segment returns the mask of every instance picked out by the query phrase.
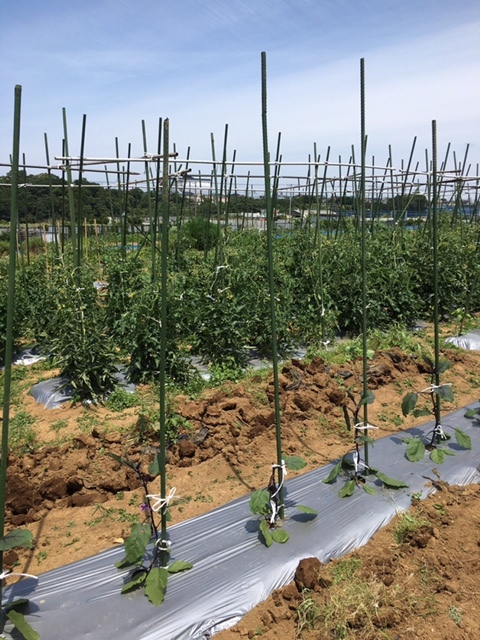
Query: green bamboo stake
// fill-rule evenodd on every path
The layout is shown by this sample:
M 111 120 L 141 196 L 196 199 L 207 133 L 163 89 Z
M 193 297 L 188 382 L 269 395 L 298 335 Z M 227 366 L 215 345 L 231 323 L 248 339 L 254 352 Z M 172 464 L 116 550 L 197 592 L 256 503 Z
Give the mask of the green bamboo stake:
M 432 188 L 433 192 L 432 213 L 433 234 L 432 238 L 433 242 L 433 306 L 434 338 L 435 381 L 437 388 L 440 384 L 440 376 L 439 371 L 440 357 L 439 334 L 439 292 L 438 269 L 438 222 L 437 199 L 438 180 L 437 171 L 437 138 L 436 121 L 432 120 Z M 441 401 L 440 396 L 436 393 L 435 404 L 435 429 L 441 425 Z
M 153 222 L 153 225 L 150 231 L 152 240 L 152 253 L 151 276 L 151 280 L 153 283 L 156 279 L 157 251 L 157 239 L 158 221 L 160 201 L 160 185 L 161 181 L 160 177 L 161 165 L 162 133 L 163 122 L 161 117 L 159 120 L 158 132 L 157 149 L 158 158 L 156 165 L 155 199 Z
M 122 255 L 123 259 L 126 259 L 127 232 L 128 220 L 128 201 L 129 189 L 130 167 L 130 160 L 127 163 L 127 169 L 125 187 L 124 212 L 122 218 L 122 238 L 121 245 Z M 128 148 L 127 158 L 131 158 L 131 143 L 129 143 Z
M 363 431 L 356 430 L 356 437 L 364 435 L 368 436 L 368 399 L 369 393 L 368 386 L 367 339 L 367 270 L 366 229 L 365 175 L 366 144 L 365 125 L 365 74 L 364 59 L 362 58 L 360 62 L 360 83 L 361 97 L 360 101 L 361 121 L 361 170 L 360 193 L 361 233 L 361 263 L 362 285 L 362 323 L 363 389 L 362 397 L 363 407 Z M 364 461 L 368 472 L 369 458 L 368 443 L 364 441 Z
M 46 133 L 44 133 L 44 139 L 46 158 L 49 189 L 51 212 L 52 228 L 54 236 L 54 248 L 55 256 L 58 260 L 59 254 L 58 235 L 57 231 L 57 227 L 56 210 L 52 184 L 52 177 L 50 165 L 49 149 L 48 144 L 48 138 Z
M 273 212 L 270 188 L 270 159 L 268 147 L 267 108 L 267 87 L 266 64 L 266 53 L 262 51 L 261 56 L 262 90 L 262 119 L 263 153 L 265 189 L 265 195 L 267 212 L 267 245 L 268 263 L 270 306 L 272 338 L 272 362 L 274 385 L 274 396 L 277 462 L 279 479 L 279 518 L 284 519 L 284 496 L 283 483 L 284 477 L 282 460 L 281 421 L 279 394 L 278 360 L 276 326 L 275 293 L 273 263 L 273 246 L 272 242 L 273 224 Z
M 72 183 L 72 172 L 69 157 L 68 137 L 67 126 L 66 109 L 62 107 L 64 136 L 65 156 L 67 158 L 66 163 L 66 170 L 68 183 L 67 188 L 70 217 L 70 230 L 74 265 L 75 269 L 80 265 L 77 248 L 77 243 L 76 236 L 77 232 L 76 227 L 76 222 L 74 198 Z
M 78 186 L 77 201 L 78 205 L 77 214 L 77 241 L 78 245 L 77 249 L 79 264 L 81 259 L 83 260 L 83 235 L 82 231 L 83 223 L 83 214 L 82 197 L 83 193 L 82 189 L 82 185 L 84 158 L 85 137 L 86 131 L 86 114 L 83 114 L 81 136 L 80 159 L 78 181 Z
M 160 422 L 160 452 L 159 456 L 160 478 L 160 488 L 162 501 L 166 499 L 166 371 L 167 329 L 167 288 L 168 266 L 168 241 L 169 207 L 169 120 L 165 118 L 163 130 L 163 169 L 162 192 L 162 219 L 161 242 L 161 325 L 160 368 L 159 372 L 160 410 L 159 418 Z M 161 543 L 167 542 L 167 503 L 161 509 Z M 168 546 L 162 551 L 161 566 L 166 566 L 168 562 Z
M 13 146 L 11 176 L 11 202 L 10 225 L 9 254 L 7 301 L 7 314 L 3 403 L 2 435 L 0 469 L 0 539 L 5 535 L 5 510 L 8 455 L 9 416 L 10 407 L 11 373 L 13 346 L 13 331 L 15 296 L 16 241 L 18 221 L 18 195 L 20 124 L 21 104 L 21 93 L 22 89 L 21 85 L 16 85 L 14 95 L 14 115 Z M 0 573 L 3 573 L 3 552 L 0 550 Z M 2 586 L 0 581 L 0 605 L 2 601 Z

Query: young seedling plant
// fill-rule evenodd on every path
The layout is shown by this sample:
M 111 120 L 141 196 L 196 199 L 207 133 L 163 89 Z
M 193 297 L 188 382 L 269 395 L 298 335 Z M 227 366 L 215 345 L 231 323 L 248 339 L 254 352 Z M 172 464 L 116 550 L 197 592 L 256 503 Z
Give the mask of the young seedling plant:
M 442 445 L 451 439 L 451 434 L 444 432 L 444 426 L 454 430 L 457 444 L 464 449 L 471 450 L 471 439 L 464 431 L 456 427 L 451 427 L 440 422 L 440 403 L 442 399 L 448 402 L 453 402 L 454 396 L 451 383 L 435 384 L 435 380 L 450 367 L 449 360 L 440 360 L 437 367 L 432 359 L 424 354 L 423 358 L 430 370 L 431 379 L 428 387 L 418 392 L 410 392 L 405 395 L 402 401 L 402 412 L 405 417 L 411 414 L 416 417 L 432 415 L 435 417 L 435 426 L 423 437 L 417 436 L 409 438 L 403 438 L 403 442 L 407 445 L 406 456 L 410 461 L 415 462 L 423 459 L 426 451 L 429 451 L 429 457 L 436 464 L 441 464 L 447 455 L 454 456 L 455 452 Z M 425 398 L 427 402 L 417 409 L 417 404 L 420 398 Z
M 21 610 L 28 603 L 28 599 L 21 598 L 10 602 L 2 603 L 0 609 L 0 637 L 5 637 L 3 634 L 7 623 L 10 622 L 21 635 L 24 640 L 37 640 L 41 637 L 29 624 L 26 620 Z M 0 538 L 0 552 L 4 552 L 16 548 L 30 548 L 32 545 L 33 535 L 30 531 L 23 529 L 17 529 L 10 532 Z M 37 578 L 31 574 L 11 572 L 5 569 L 0 575 L 0 582 L 9 576 Z
M 131 574 L 122 588 L 121 593 L 128 593 L 139 588 L 143 587 L 146 596 L 153 605 L 159 605 L 164 601 L 169 575 L 185 571 L 191 569 L 193 565 L 188 562 L 178 560 L 169 564 L 171 542 L 162 538 L 160 520 L 163 512 L 168 516 L 168 505 L 174 497 L 175 489 L 171 489 L 170 494 L 164 498 L 149 493 L 148 482 L 152 476 L 156 476 L 159 472 L 158 457 L 150 464 L 147 475 L 141 471 L 140 463 L 109 453 L 108 455 L 121 464 L 133 470 L 142 484 L 145 494 L 145 502 L 140 506 L 145 518 L 143 523 L 133 524 L 129 538 L 125 542 L 125 557 L 114 565 L 119 569 L 132 568 Z M 153 536 L 153 550 L 147 553 L 147 548 Z
M 287 473 L 287 468 L 291 470 L 299 470 L 307 464 L 298 456 L 289 456 L 282 460 L 282 465 L 272 464 L 272 471 L 267 488 L 258 490 L 252 493 L 249 504 L 252 514 L 260 516 L 259 533 L 260 538 L 268 548 L 273 542 L 284 543 L 289 540 L 289 533 L 282 527 L 281 510 L 283 506 L 280 502 L 280 497 L 285 477 Z M 305 505 L 295 505 L 299 511 L 313 517 L 317 515 L 316 511 Z
M 370 390 L 357 401 L 351 390 L 347 389 L 346 394 L 352 406 L 346 403 L 342 405 L 345 421 L 349 430 L 354 429 L 354 451 L 347 454 L 338 461 L 323 482 L 327 484 L 333 484 L 340 476 L 346 481 L 337 494 L 342 498 L 352 496 L 356 487 L 361 487 L 367 494 L 374 495 L 377 490 L 366 481 L 370 479 L 377 480 L 385 487 L 392 489 L 405 488 L 409 486 L 402 481 L 391 478 L 377 469 L 371 467 L 365 454 L 369 445 L 373 448 L 375 442 L 368 434 L 368 430 L 379 428 L 369 424 L 364 424 L 360 418 L 360 410 L 366 404 L 372 404 L 374 400 L 374 395 Z

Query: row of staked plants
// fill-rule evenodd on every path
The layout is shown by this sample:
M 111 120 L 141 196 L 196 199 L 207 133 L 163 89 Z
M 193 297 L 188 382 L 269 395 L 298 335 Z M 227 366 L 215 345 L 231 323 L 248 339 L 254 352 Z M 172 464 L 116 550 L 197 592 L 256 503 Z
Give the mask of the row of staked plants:
M 158 372 L 159 312 L 162 296 L 161 283 L 152 276 L 152 251 L 150 246 L 123 254 L 116 243 L 106 243 L 100 238 L 91 243 L 88 256 L 77 266 L 68 250 L 60 257 L 41 255 L 17 269 L 14 341 L 34 341 L 59 364 L 63 374 L 71 380 L 79 397 L 99 400 L 115 386 L 115 375 L 119 362 L 126 362 L 131 380 L 141 382 L 155 379 Z M 221 248 L 185 248 L 185 239 L 173 233 L 168 252 L 175 258 L 182 243 L 181 260 L 170 259 L 168 279 L 168 341 L 167 372 L 172 382 L 185 385 L 193 375 L 189 357 L 196 354 L 207 363 L 237 368 L 244 367 L 253 349 L 264 357 L 271 357 L 271 343 L 265 234 L 250 230 L 223 234 Z M 278 351 L 286 355 L 299 345 L 317 347 L 339 334 L 353 336 L 361 333 L 361 279 L 358 267 L 360 247 L 357 228 L 347 220 L 341 232 L 317 236 L 307 225 L 276 236 L 273 246 Z M 431 278 L 431 239 L 428 229 L 410 230 L 378 223 L 368 242 L 368 329 L 385 329 L 393 324 L 412 325 L 417 318 L 431 318 L 433 292 Z M 439 254 L 442 292 L 440 316 L 446 320 L 468 304 L 470 313 L 480 309 L 480 292 L 470 286 L 477 276 L 478 231 L 470 223 L 459 220 L 454 224 L 446 213 L 439 227 Z M 0 334 L 5 335 L 6 317 L 5 295 L 0 295 Z M 0 278 L 0 294 L 6 293 L 6 278 Z M 0 270 L 6 273 L 6 264 L 0 261 Z

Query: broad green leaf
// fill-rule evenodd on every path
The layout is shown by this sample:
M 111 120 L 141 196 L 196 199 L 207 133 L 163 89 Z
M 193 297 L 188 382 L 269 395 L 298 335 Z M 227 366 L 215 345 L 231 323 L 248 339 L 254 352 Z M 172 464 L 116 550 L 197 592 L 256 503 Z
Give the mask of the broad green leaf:
M 249 506 L 252 513 L 256 515 L 259 514 L 265 514 L 268 505 L 270 500 L 270 495 L 267 489 L 258 490 L 253 492 L 249 502 Z
M 420 439 L 416 438 L 411 438 L 407 446 L 406 455 L 407 459 L 413 462 L 419 461 L 423 459 L 425 454 L 425 445 Z
M 165 591 L 168 579 L 168 571 L 164 568 L 154 567 L 149 572 L 145 582 L 145 594 L 153 605 L 156 606 L 160 605 L 164 601 L 165 595 Z
M 363 489 L 367 494 L 374 495 L 376 494 L 376 490 L 372 487 L 365 483 L 365 484 L 362 485 Z
M 445 454 L 445 455 L 454 456 L 457 454 L 453 451 L 449 449 L 446 448 L 444 449 L 443 450 Z
M 360 444 L 369 444 L 373 449 L 375 442 L 370 436 L 366 435 L 359 436 L 361 437 L 356 438 L 356 442 Z
M 340 459 L 339 461 L 331 471 L 327 478 L 326 478 L 321 482 L 328 484 L 332 483 L 337 477 L 341 471 L 343 459 Z
M 153 459 L 150 464 L 148 468 L 148 471 L 151 476 L 155 477 L 159 475 L 160 473 L 160 456 L 158 453 Z
M 287 469 L 295 471 L 303 468 L 306 466 L 306 462 L 300 457 L 295 455 L 291 456 L 288 456 L 284 458 L 285 464 L 287 468 Z
M 26 529 L 15 529 L 10 532 L 1 538 L 0 539 L 0 551 L 4 551 L 9 550 L 16 547 L 25 547 L 29 548 L 32 546 L 33 536 L 32 532 Z
M 266 546 L 269 547 L 272 545 L 273 541 L 272 535 L 270 531 L 269 526 L 266 520 L 262 519 L 260 523 L 260 532 L 262 533 L 264 541 Z
M 424 354 L 423 356 L 422 354 L 422 358 L 427 365 L 429 366 L 431 371 L 433 372 L 434 370 L 435 365 L 434 360 L 433 360 L 428 356 Z
M 130 562 L 125 556 L 123 559 L 117 562 L 116 562 L 114 566 L 119 569 L 122 569 L 127 568 L 132 566 L 132 564 L 136 564 L 136 562 L 134 563 Z M 143 555 L 142 558 L 143 560 Z
M 450 368 L 451 364 L 448 360 L 441 360 L 439 363 L 437 369 L 436 367 L 436 372 L 437 374 L 441 374 L 445 372 L 446 370 Z
M 39 640 L 40 636 L 39 633 L 34 630 L 26 620 L 24 615 L 16 611 L 10 610 L 12 611 L 8 611 L 6 615 L 13 624 L 18 631 L 22 634 L 25 640 Z
M 429 416 L 432 413 L 430 409 L 426 408 L 422 408 L 424 409 L 415 409 L 412 411 L 412 415 L 415 417 Z
M 133 578 L 122 587 L 121 593 L 127 593 L 143 585 L 146 580 L 147 576 L 147 571 L 139 571 Z
M 443 449 L 435 448 L 430 453 L 430 459 L 436 464 L 442 464 L 445 458 L 445 452 Z
M 129 537 L 125 542 L 125 551 L 127 560 L 133 564 L 134 564 L 144 556 L 146 548 L 151 536 L 151 527 L 149 523 L 144 523 L 142 524 L 134 524 L 132 527 L 131 533 Z
M 385 485 L 390 488 L 405 488 L 409 486 L 405 482 L 391 478 L 381 472 L 377 472 L 376 475 L 379 480 Z
M 366 395 L 362 397 L 359 403 L 359 407 L 360 407 L 366 404 L 371 404 L 375 401 L 375 397 L 371 390 L 367 390 Z
M 168 573 L 173 573 L 171 574 L 177 573 L 191 569 L 194 565 L 190 563 L 185 561 L 179 561 L 181 560 L 173 562 L 169 567 L 168 565 L 167 569 Z
M 458 445 L 465 449 L 466 449 L 470 450 L 472 447 L 471 440 L 470 436 L 465 433 L 465 432 L 458 428 L 455 428 L 456 442 L 457 440 Z
M 296 505 L 296 508 L 300 511 L 306 514 L 311 515 L 317 515 L 317 511 L 307 506 L 303 505 Z
M 475 417 L 479 414 L 480 409 L 476 408 L 477 409 L 473 409 L 467 410 L 465 414 L 464 415 L 465 418 L 471 419 Z
M 354 480 L 349 480 L 351 481 L 347 481 L 338 494 L 340 498 L 348 497 L 352 495 L 354 492 L 356 484 Z
M 453 389 L 451 385 L 442 385 L 434 389 L 434 393 L 439 397 L 443 399 L 448 402 L 453 402 L 454 398 Z
M 20 598 L 13 601 L 4 604 L 2 609 L 6 612 L 10 610 L 16 610 L 21 608 L 26 604 L 28 604 L 29 600 L 25 598 Z
M 275 542 L 279 543 L 283 543 L 287 542 L 290 536 L 289 536 L 288 532 L 283 529 L 275 529 L 272 533 L 272 537 Z
M 418 394 L 414 392 L 408 392 L 404 397 L 402 401 L 401 410 L 402 408 L 402 413 L 405 417 L 412 412 L 415 407 L 418 400 Z

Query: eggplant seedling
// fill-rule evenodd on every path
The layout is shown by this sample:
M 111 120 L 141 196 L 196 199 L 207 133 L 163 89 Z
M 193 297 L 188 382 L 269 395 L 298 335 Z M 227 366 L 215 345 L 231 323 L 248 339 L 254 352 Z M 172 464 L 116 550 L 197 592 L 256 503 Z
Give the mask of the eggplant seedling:
M 158 475 L 158 465 L 156 457 L 149 468 L 149 474 L 143 473 L 140 468 L 140 464 L 108 452 L 108 455 L 116 461 L 134 471 L 142 484 L 145 492 L 145 502 L 140 506 L 145 518 L 144 522 L 134 524 L 129 537 L 125 542 L 125 557 L 114 565 L 119 569 L 133 568 L 129 578 L 122 588 L 121 593 L 127 593 L 144 586 L 146 596 L 153 605 L 160 605 L 164 600 L 169 575 L 191 569 L 193 564 L 179 560 L 169 564 L 171 542 L 162 538 L 160 525 L 157 521 L 157 515 L 163 511 L 167 512 L 169 504 L 175 493 L 174 489 L 165 497 L 149 494 L 148 483 L 150 476 Z M 153 536 L 153 551 L 147 555 L 147 547 Z
M 446 360 L 439 361 L 438 366 L 427 356 L 422 357 L 430 369 L 431 380 L 429 387 L 417 392 L 410 392 L 405 395 L 402 402 L 402 412 L 405 417 L 411 414 L 416 417 L 432 415 L 435 417 L 435 426 L 423 437 L 416 436 L 409 438 L 402 438 L 403 442 L 407 445 L 406 456 L 410 461 L 415 462 L 423 459 L 426 451 L 429 451 L 429 457 L 436 464 L 441 464 L 444 460 L 446 455 L 455 455 L 454 451 L 441 445 L 451 440 L 451 435 L 443 430 L 446 426 L 454 431 L 457 444 L 464 449 L 471 450 L 471 439 L 464 431 L 456 427 L 451 427 L 440 422 L 440 401 L 453 402 L 454 396 L 451 383 L 434 384 L 440 374 L 446 371 L 451 364 Z M 417 403 L 421 397 L 426 398 L 427 402 L 422 406 L 417 408 Z
M 283 543 L 287 542 L 290 536 L 288 532 L 281 527 L 282 523 L 280 516 L 281 509 L 283 506 L 280 502 L 280 495 L 287 469 L 293 470 L 297 470 L 305 466 L 305 462 L 299 456 L 291 456 L 282 460 L 282 465 L 272 464 L 272 471 L 267 488 L 253 492 L 249 504 L 252 514 L 260 516 L 259 532 L 260 538 L 268 548 L 274 542 Z M 315 517 L 318 513 L 309 507 L 304 505 L 295 505 L 298 510 L 309 516 Z

